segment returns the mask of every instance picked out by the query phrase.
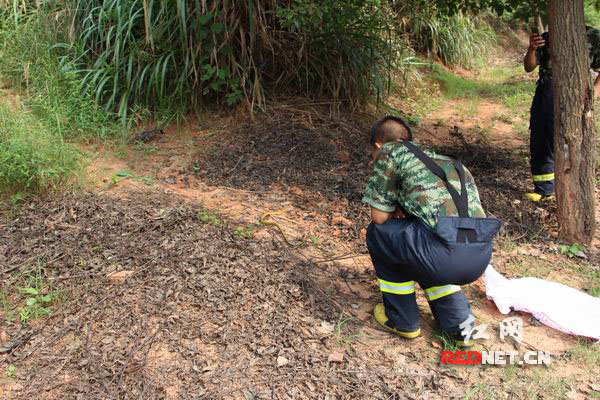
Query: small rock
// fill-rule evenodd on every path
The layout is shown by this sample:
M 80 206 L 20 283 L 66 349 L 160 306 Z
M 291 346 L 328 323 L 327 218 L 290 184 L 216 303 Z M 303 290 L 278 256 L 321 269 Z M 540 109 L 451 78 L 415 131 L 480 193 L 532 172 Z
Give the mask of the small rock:
M 125 271 L 120 271 L 108 274 L 107 278 L 111 284 L 120 284 L 124 282 L 129 276 L 133 275 L 134 271 L 130 271 L 124 270 Z
M 328 362 L 342 363 L 344 360 L 344 353 L 342 352 L 333 352 L 329 354 L 328 358 Z
M 289 364 L 289 360 L 285 357 L 281 356 L 278 356 L 277 359 L 277 367 L 281 367 L 286 365 Z

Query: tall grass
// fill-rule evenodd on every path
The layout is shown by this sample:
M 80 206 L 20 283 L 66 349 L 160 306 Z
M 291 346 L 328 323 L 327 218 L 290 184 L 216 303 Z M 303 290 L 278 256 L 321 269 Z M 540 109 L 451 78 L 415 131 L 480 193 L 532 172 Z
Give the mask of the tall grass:
M 422 0 L 403 3 L 396 11 L 400 18 L 402 30 L 407 34 L 412 48 L 421 53 L 425 53 L 449 66 L 459 66 L 470 68 L 484 61 L 496 42 L 496 35 L 490 26 L 483 18 L 465 14 L 460 12 L 452 15 L 446 15 L 439 12 L 431 2 Z
M 62 49 L 56 45 L 61 39 L 52 20 L 30 8 L 19 7 L 24 2 L 15 2 L 7 7 L 0 7 L 0 82 L 10 90 L 4 90 L 0 99 L 0 199 L 12 194 L 39 193 L 57 188 L 70 181 L 80 168 L 80 157 L 78 151 L 68 141 L 76 139 L 107 138 L 115 133 L 112 117 L 101 110 L 92 99 L 82 96 L 80 81 L 68 63 L 61 63 Z
M 141 105 L 153 109 L 175 106 L 193 109 L 216 99 L 231 105 L 244 98 L 254 105 L 263 105 L 267 98 L 283 95 L 301 95 L 343 101 L 357 108 L 389 88 L 390 78 L 410 62 L 408 50 L 394 33 L 393 19 L 386 15 L 386 3 L 378 0 L 223 0 L 66 0 L 68 19 L 64 26 L 71 40 L 69 49 L 85 84 L 86 91 L 109 110 L 115 111 L 124 119 L 132 105 Z
M 61 43 L 63 38 L 56 22 L 60 15 L 41 12 L 33 8 L 16 6 L 24 3 L 15 1 L 12 7 L 0 7 L 0 74 L 3 80 L 19 90 L 26 95 L 26 105 L 38 116 L 46 120 L 49 128 L 57 135 L 61 135 L 67 139 L 76 138 L 80 139 L 97 138 L 102 139 L 115 134 L 114 118 L 99 107 L 96 102 L 82 91 L 81 81 L 75 69 L 75 64 L 71 62 Z

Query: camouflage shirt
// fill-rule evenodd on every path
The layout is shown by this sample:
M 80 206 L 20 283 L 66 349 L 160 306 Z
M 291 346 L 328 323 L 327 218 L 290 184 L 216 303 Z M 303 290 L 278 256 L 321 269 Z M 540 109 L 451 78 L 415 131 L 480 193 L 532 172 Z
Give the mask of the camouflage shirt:
M 394 212 L 397 205 L 401 206 L 406 212 L 420 219 L 435 230 L 439 216 L 458 216 L 458 211 L 443 181 L 435 175 L 401 143 L 391 142 L 382 146 L 365 189 L 363 201 L 373 207 L 385 212 Z M 471 217 L 486 217 L 480 202 L 478 191 L 472 176 L 465 167 L 465 182 L 469 201 L 468 208 Z M 430 151 L 424 150 L 446 173 L 450 182 L 460 194 L 461 189 L 459 177 L 451 158 L 438 155 Z
M 549 34 L 546 32 L 541 35 L 545 41 L 546 45 L 538 48 L 536 51 L 536 59 L 539 66 L 539 76 L 541 82 L 550 82 L 552 78 L 552 70 L 549 46 Z M 597 72 L 600 72 L 600 31 L 594 28 L 587 26 L 586 31 L 588 42 L 590 61 L 590 68 Z

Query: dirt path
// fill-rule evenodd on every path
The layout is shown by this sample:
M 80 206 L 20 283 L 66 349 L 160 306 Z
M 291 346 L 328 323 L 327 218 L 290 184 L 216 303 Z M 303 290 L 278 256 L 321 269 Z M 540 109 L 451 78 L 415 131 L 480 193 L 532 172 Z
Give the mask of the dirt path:
M 221 117 L 180 130 L 170 129 L 149 144 L 132 146 L 127 157 L 120 159 L 98 148 L 88 171 L 96 193 L 66 196 L 49 203 L 34 203 L 12 220 L 0 225 L 0 265 L 18 266 L 3 283 L 0 343 L 12 345 L 0 358 L 7 371 L 0 380 L 0 398 L 204 398 L 210 399 L 315 398 L 585 398 L 596 393 L 600 359 L 599 347 L 549 329 L 525 314 L 525 339 L 519 351 L 540 350 L 552 352 L 554 364 L 548 367 L 465 368 L 440 366 L 440 353 L 445 344 L 436 330 L 424 297 L 418 293 L 425 334 L 411 343 L 379 331 L 372 322 L 371 311 L 380 298 L 364 241 L 368 214 L 359 197 L 367 175 L 365 119 L 336 119 L 295 104 L 279 107 L 276 118 L 244 122 Z M 519 201 L 528 184 L 527 143 L 519 127 L 523 122 L 505 104 L 486 99 L 449 100 L 420 123 L 416 138 L 423 143 L 461 157 L 477 178 L 486 211 L 505 220 L 506 228 L 494 254 L 494 266 L 508 276 L 531 275 L 563 282 L 584 290 L 590 290 L 590 271 L 597 271 L 593 248 L 588 261 L 577 261 L 557 252 L 552 206 L 538 207 Z M 465 288 L 479 322 L 488 324 L 491 337 L 482 347 L 489 350 L 513 349 L 512 344 L 498 340 L 498 322 L 505 318 L 485 296 L 483 281 Z M 42 293 L 63 293 L 51 303 L 52 314 L 24 324 L 18 316 L 27 297 L 14 288 L 31 286 L 31 271 L 42 271 Z

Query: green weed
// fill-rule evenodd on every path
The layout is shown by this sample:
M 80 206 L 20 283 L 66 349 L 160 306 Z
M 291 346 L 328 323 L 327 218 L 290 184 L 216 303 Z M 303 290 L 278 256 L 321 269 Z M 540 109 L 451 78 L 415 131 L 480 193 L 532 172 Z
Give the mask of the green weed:
M 559 248 L 560 253 L 569 257 L 570 258 L 580 257 L 584 257 L 585 255 L 584 251 L 585 247 L 579 244 L 575 243 L 576 244 L 569 244 L 571 245 L 566 244 L 560 245 Z
M 319 246 L 320 245 L 322 241 L 320 237 L 311 235 L 309 235 L 308 239 L 310 240 L 311 244 L 315 246 Z
M 25 296 L 25 305 L 20 308 L 19 315 L 21 323 L 26 323 L 30 320 L 34 320 L 50 314 L 51 310 L 50 305 L 56 300 L 57 294 L 46 294 L 38 288 L 32 287 L 19 288 L 20 290 Z
M 565 399 L 570 387 L 573 383 L 571 379 L 553 377 L 546 369 L 539 368 L 535 370 L 531 378 L 531 382 L 535 385 L 536 390 L 530 390 L 528 394 L 528 398 L 535 399 L 543 398 L 554 399 Z
M 494 116 L 495 121 L 496 120 L 504 123 L 511 124 L 512 124 L 512 117 L 509 115 L 501 113 L 499 113 Z
M 8 378 L 14 378 L 16 375 L 16 366 L 12 364 L 8 365 L 7 365 L 5 369 L 5 376 Z
M 376 0 L 359 1 L 347 0 L 244 1 L 196 1 L 152 2 L 109 0 L 69 0 L 65 2 L 66 27 L 72 27 L 71 40 L 63 40 L 68 59 L 84 82 L 84 90 L 99 103 L 125 119 L 136 105 L 154 110 L 169 109 L 183 114 L 198 108 L 207 100 L 214 99 L 231 106 L 245 97 L 251 105 L 264 106 L 269 90 L 311 96 L 321 96 L 357 105 L 389 91 L 393 77 L 404 76 L 411 62 L 411 56 L 400 35 L 396 35 L 394 20 L 387 4 Z
M 138 151 L 143 153 L 147 155 L 156 154 L 159 150 L 158 146 L 149 145 L 145 143 L 141 142 L 139 142 L 135 144 L 135 149 Z
M 592 371 L 596 370 L 600 365 L 600 347 L 592 342 L 583 340 L 580 340 L 578 344 L 573 348 L 568 351 L 567 354 L 570 360 L 581 362 L 585 365 Z
M 442 345 L 443 351 L 449 351 L 453 352 L 465 350 L 462 348 L 457 344 L 455 342 L 449 335 L 444 332 L 439 331 L 436 335 L 435 333 L 435 338 L 439 339 L 441 341 Z
M 469 389 L 464 398 L 465 400 L 472 399 L 493 399 L 497 398 L 496 389 L 489 385 L 483 382 L 479 382 Z
M 211 212 L 207 210 L 203 210 L 199 212 L 198 211 L 197 217 L 198 219 L 201 223 L 210 225 L 215 227 L 219 227 L 223 224 L 218 214 Z
M 148 186 L 152 185 L 154 181 L 153 178 L 146 176 L 140 176 L 135 174 L 130 171 L 126 170 L 116 172 L 111 178 L 111 181 L 107 188 L 111 188 L 117 185 L 121 182 L 128 179 L 132 179 L 136 181 L 142 182 Z
M 60 291 L 53 289 L 43 276 L 41 264 L 34 270 L 26 271 L 15 285 L 15 291 L 11 294 L 4 292 L 0 292 L 0 306 L 7 321 L 16 321 L 18 317 L 21 324 L 26 324 L 31 321 L 41 318 L 48 315 L 52 312 L 52 308 L 60 300 L 62 295 Z
M 352 344 L 353 341 L 361 336 L 360 334 L 348 333 L 347 331 L 349 330 L 348 323 L 352 321 L 357 321 L 353 316 L 346 317 L 342 311 L 334 328 L 334 335 L 339 343 Z
M 254 227 L 249 225 L 250 226 L 239 226 L 234 229 L 233 234 L 235 237 L 245 239 L 249 239 L 253 238 L 254 234 Z

